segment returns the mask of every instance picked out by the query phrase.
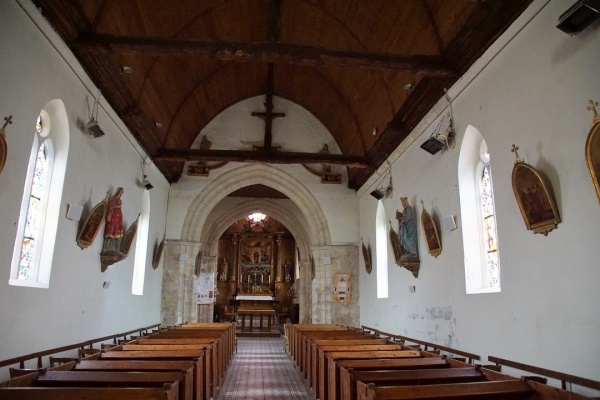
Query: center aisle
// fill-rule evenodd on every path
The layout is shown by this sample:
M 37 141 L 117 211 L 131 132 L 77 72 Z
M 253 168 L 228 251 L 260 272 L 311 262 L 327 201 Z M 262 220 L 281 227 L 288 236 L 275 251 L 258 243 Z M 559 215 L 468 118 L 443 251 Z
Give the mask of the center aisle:
M 283 338 L 261 338 L 237 337 L 237 351 L 228 370 L 222 386 L 215 397 L 215 400 L 242 399 L 249 400 L 268 400 L 285 399 L 314 400 L 315 398 L 306 387 L 293 362 L 283 348 Z

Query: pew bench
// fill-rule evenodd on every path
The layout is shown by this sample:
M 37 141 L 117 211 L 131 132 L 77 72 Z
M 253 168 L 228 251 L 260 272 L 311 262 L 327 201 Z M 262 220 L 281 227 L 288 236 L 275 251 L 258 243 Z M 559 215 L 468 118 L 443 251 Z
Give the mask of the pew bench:
M 398 386 L 377 386 L 372 383 L 367 384 L 359 381 L 357 385 L 358 400 L 414 400 L 437 399 L 514 399 L 525 399 L 532 398 L 535 392 L 525 381 L 516 380 L 488 381 L 484 382 L 468 383 Z
M 106 387 L 133 388 L 139 387 L 146 388 L 161 388 L 165 384 L 177 382 L 179 386 L 178 391 L 178 400 L 193 400 L 192 393 L 192 376 L 183 371 L 173 372 L 125 372 L 121 371 L 117 372 L 79 371 L 52 371 L 42 370 L 42 371 L 5 382 L 6 387 Z
M 195 371 L 193 361 L 176 361 L 162 360 L 158 361 L 146 360 L 82 360 L 72 365 L 72 371 L 117 372 L 182 372 L 190 379 L 191 383 L 190 387 L 192 391 L 194 400 L 208 400 L 204 395 L 203 376 L 198 373 L 202 371 Z
M 167 350 L 161 351 L 122 351 L 107 351 L 98 355 L 97 359 L 102 361 L 109 360 L 152 360 L 156 361 L 179 360 L 185 360 L 192 361 L 194 365 L 194 372 L 195 376 L 200 377 L 204 385 L 204 399 L 210 399 L 216 391 L 210 365 L 205 367 L 204 350 L 175 350 L 171 351 Z
M 351 352 L 345 351 L 325 353 L 323 357 L 320 361 L 322 361 L 319 367 L 319 379 L 318 383 L 320 400 L 327 400 L 330 395 L 331 400 L 335 399 L 339 390 L 339 368 L 338 361 L 353 359 L 357 360 L 364 359 L 370 359 L 417 358 L 423 357 L 421 352 L 413 350 L 383 350 L 381 351 L 369 351 Z
M 344 368 L 340 368 L 340 375 L 339 400 L 357 400 L 357 395 L 356 386 L 358 381 L 362 382 L 366 384 L 372 383 L 378 386 L 420 385 L 427 384 L 454 383 L 487 381 L 486 377 L 478 368 L 472 367 L 467 367 L 463 368 L 424 369 L 406 370 L 384 370 L 364 371 Z
M 0 398 L 4 400 L 77 400 L 81 399 L 88 400 L 178 400 L 178 382 L 173 382 L 168 384 L 165 384 L 160 388 L 59 388 L 25 387 L 0 387 Z

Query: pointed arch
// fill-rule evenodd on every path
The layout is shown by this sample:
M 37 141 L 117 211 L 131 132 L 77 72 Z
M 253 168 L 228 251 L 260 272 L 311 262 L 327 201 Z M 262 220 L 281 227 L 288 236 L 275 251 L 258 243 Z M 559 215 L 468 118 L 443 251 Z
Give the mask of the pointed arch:
M 210 213 L 220 201 L 232 192 L 243 187 L 255 184 L 260 184 L 272 187 L 284 194 L 299 208 L 307 223 L 307 229 L 312 245 L 327 245 L 331 243 L 331 236 L 327 220 L 318 202 L 311 192 L 299 181 L 288 173 L 266 164 L 251 164 L 232 169 L 222 174 L 209 183 L 194 200 L 189 208 L 182 228 L 181 239 L 187 241 L 200 241 L 205 224 Z

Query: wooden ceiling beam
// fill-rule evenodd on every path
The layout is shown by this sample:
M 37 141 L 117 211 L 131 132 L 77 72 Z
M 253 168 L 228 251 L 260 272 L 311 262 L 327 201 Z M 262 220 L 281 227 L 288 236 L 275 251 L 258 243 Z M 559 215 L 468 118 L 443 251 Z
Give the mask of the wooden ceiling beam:
M 456 72 L 449 62 L 441 56 L 417 55 L 403 55 L 387 53 L 378 53 L 355 50 L 331 49 L 277 42 L 240 42 L 148 37 L 137 37 L 106 35 L 85 35 L 70 43 L 71 48 L 81 52 L 104 54 L 138 54 L 156 56 L 207 54 L 220 60 L 245 62 L 249 61 L 278 62 L 309 66 L 334 65 L 353 67 L 404 70 L 421 76 L 436 77 L 456 76 Z
M 353 168 L 371 168 L 371 163 L 366 157 L 358 156 L 352 156 L 333 154 L 290 152 L 255 150 L 242 151 L 230 150 L 211 150 L 189 149 L 161 149 L 152 157 L 153 161 L 159 162 L 170 161 L 206 161 L 249 162 L 258 162 L 274 164 L 326 164 L 341 165 Z

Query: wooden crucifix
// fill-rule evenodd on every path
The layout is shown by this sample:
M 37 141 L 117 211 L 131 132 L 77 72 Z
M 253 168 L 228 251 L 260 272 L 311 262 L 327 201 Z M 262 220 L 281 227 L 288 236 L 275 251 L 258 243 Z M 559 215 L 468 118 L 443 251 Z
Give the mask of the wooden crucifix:
M 265 123 L 265 133 L 264 137 L 263 150 L 267 151 L 271 151 L 272 147 L 272 123 L 274 118 L 281 117 L 285 117 L 285 113 L 277 112 L 272 111 L 274 107 L 273 104 L 273 63 L 268 64 L 267 84 L 265 108 L 264 112 L 253 111 L 251 115 L 264 119 Z

